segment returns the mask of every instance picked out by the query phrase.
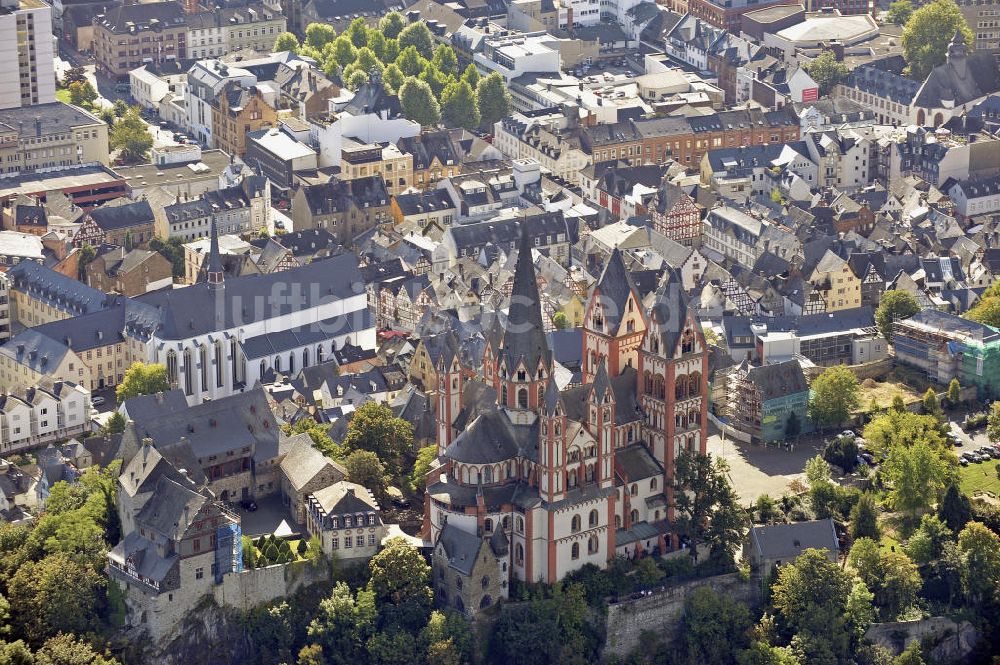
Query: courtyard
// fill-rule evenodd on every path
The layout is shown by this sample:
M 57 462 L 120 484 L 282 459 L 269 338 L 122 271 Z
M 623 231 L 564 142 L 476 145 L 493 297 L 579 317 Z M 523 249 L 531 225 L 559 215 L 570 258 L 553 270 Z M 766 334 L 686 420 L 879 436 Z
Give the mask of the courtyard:
M 821 453 L 823 444 L 822 437 L 815 435 L 800 437 L 792 449 L 739 442 L 729 437 L 723 438 L 717 429 L 711 428 L 706 450 L 714 456 L 724 458 L 729 465 L 731 482 L 744 505 L 750 504 L 764 493 L 776 498 L 791 492 L 788 485 L 796 480 L 805 483 L 805 464 L 807 460 Z

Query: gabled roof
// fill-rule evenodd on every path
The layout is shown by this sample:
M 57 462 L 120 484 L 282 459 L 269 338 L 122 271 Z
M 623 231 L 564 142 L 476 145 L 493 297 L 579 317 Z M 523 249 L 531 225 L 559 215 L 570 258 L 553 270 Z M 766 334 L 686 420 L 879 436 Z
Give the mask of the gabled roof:
M 152 225 L 154 221 L 154 214 L 148 201 L 144 200 L 138 202 L 121 205 L 106 205 L 90 211 L 89 216 L 102 230 L 106 232 L 144 225 Z
M 595 294 L 599 292 L 603 305 L 602 312 L 609 330 L 616 334 L 621 321 L 629 298 L 631 295 L 638 306 L 639 302 L 638 292 L 632 280 L 630 272 L 625 265 L 621 251 L 616 246 L 613 250 L 595 287 Z
M 754 526 L 751 530 L 750 538 L 752 546 L 762 560 L 779 560 L 785 563 L 793 560 L 806 549 L 811 548 L 825 550 L 835 559 L 839 549 L 839 543 L 832 518 L 821 520 L 764 526 Z
M 760 394 L 763 402 L 808 391 L 809 386 L 799 362 L 795 360 L 789 360 L 781 363 L 752 367 L 747 374 L 747 380 L 753 383 Z

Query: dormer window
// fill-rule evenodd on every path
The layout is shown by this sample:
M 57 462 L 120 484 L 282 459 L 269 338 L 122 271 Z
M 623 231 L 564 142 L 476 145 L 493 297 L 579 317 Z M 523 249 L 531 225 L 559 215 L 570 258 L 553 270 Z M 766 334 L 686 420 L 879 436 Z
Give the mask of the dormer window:
M 526 380 L 526 372 L 523 370 L 519 370 L 517 373 L 517 378 L 518 382 L 525 382 Z

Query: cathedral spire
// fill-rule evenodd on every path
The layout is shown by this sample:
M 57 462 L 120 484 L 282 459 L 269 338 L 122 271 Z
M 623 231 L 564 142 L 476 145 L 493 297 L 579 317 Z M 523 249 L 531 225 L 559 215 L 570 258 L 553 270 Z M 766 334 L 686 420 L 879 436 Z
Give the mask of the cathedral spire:
M 501 344 L 501 357 L 506 358 L 508 371 L 513 371 L 522 359 L 527 370 L 534 373 L 540 364 L 551 366 L 551 353 L 545 337 L 536 277 L 531 251 L 532 243 L 524 220 L 521 220 L 521 234 L 508 314 Z
M 224 287 L 224 275 L 220 256 L 216 223 L 213 215 L 210 225 L 210 249 L 207 266 L 207 280 L 210 288 L 215 289 Z

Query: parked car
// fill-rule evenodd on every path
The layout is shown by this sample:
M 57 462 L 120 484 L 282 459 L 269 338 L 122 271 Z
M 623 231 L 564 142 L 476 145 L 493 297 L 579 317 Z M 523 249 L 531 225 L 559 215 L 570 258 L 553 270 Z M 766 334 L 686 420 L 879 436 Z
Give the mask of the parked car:
M 97 395 L 91 398 L 91 404 L 94 406 L 101 406 L 106 403 L 106 399 L 102 396 Z
M 257 505 L 254 499 L 250 498 L 241 501 L 240 506 L 245 510 L 249 512 L 253 512 L 257 510 Z
M 964 458 L 959 459 L 959 464 L 964 467 L 968 467 L 970 464 L 969 460 Z

